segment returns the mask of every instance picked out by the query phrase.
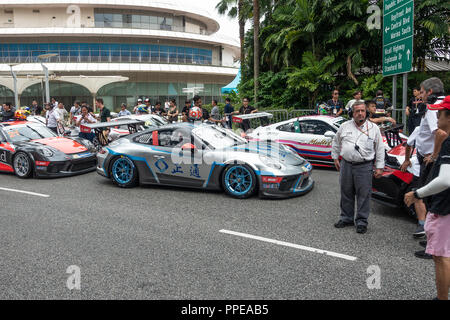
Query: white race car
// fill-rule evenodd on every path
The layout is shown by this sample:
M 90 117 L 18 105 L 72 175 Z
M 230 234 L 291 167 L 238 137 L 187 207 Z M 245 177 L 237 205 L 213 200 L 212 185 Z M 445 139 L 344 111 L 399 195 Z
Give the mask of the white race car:
M 334 162 L 331 156 L 332 146 L 332 141 L 337 131 L 342 124 L 348 120 L 342 117 L 334 117 L 322 115 L 315 115 L 313 116 L 305 116 L 288 120 L 267 126 L 258 128 L 247 135 L 254 140 L 269 140 L 279 142 L 292 148 L 301 156 L 309 161 L 313 166 L 324 167 L 334 167 Z M 393 146 L 389 146 L 385 136 L 382 137 L 386 147 L 386 151 L 390 151 Z M 400 133 L 401 140 L 406 141 L 407 137 Z

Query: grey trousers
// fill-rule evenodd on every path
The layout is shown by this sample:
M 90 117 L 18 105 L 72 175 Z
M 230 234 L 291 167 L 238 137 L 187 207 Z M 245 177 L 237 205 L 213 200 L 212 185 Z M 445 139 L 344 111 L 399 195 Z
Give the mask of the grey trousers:
M 357 165 L 354 165 L 342 159 L 341 163 L 340 176 L 341 198 L 340 206 L 341 210 L 341 220 L 345 222 L 351 222 L 355 221 L 356 225 L 367 226 L 370 209 L 370 204 L 372 192 L 373 163 L 369 163 Z M 355 219 L 355 200 L 356 198 L 357 209 L 356 222 Z

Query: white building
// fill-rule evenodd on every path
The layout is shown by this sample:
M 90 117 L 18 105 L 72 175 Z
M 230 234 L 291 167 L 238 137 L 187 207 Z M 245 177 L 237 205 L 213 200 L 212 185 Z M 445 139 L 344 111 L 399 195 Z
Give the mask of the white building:
M 111 109 L 117 109 L 123 101 L 130 106 L 139 98 L 149 97 L 152 103 L 176 97 L 179 106 L 183 106 L 188 94 L 186 88 L 198 88 L 206 104 L 213 99 L 220 99 L 220 88 L 232 81 L 238 72 L 235 63 L 239 55 L 239 40 L 217 35 L 220 26 L 217 21 L 211 18 L 209 13 L 200 8 L 193 9 L 192 4 L 196 1 L 146 0 L 1 0 L 0 7 L 0 102 L 14 101 L 14 88 L 10 70 L 10 64 L 18 76 L 17 84 L 21 105 L 30 105 L 33 99 L 43 100 L 43 69 L 37 58 L 41 54 L 54 53 L 59 54 L 45 62 L 50 71 L 50 95 L 68 106 L 76 99 L 92 102 L 95 97 L 102 97 Z

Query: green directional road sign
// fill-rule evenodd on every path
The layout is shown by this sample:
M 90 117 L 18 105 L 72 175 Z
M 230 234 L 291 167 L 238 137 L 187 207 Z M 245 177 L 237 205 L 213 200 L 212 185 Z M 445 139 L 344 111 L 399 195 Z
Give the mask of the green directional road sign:
M 413 50 L 414 22 L 414 0 L 384 0 L 383 31 L 383 76 L 389 76 L 409 72 L 412 70 Z

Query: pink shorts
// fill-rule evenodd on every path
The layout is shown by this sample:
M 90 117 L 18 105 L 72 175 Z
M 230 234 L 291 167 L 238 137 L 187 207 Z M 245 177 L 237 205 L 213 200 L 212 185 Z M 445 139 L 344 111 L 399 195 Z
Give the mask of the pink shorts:
M 445 257 L 450 258 L 450 215 L 444 216 L 438 215 L 428 212 L 425 225 L 425 230 L 427 238 L 427 244 L 426 253 L 439 257 Z

